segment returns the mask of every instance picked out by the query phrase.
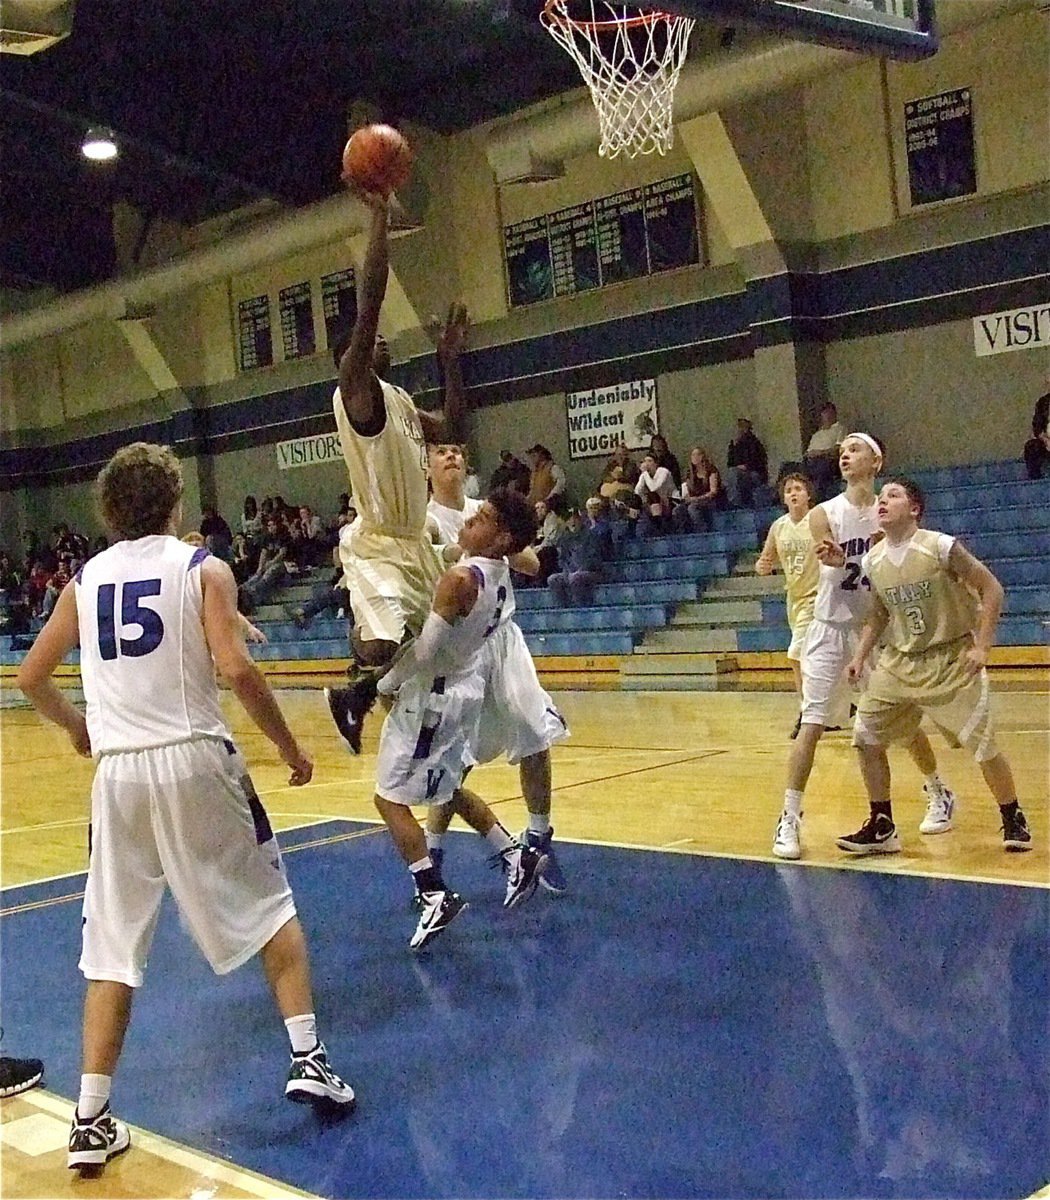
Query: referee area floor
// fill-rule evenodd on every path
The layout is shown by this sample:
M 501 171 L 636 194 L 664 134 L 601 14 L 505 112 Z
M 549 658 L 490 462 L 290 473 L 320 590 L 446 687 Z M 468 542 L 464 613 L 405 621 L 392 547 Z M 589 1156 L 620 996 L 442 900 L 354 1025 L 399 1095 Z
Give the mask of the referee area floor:
M 445 875 L 471 907 L 423 956 L 410 955 L 410 882 L 370 804 L 377 719 L 359 760 L 344 753 L 317 689 L 284 690 L 281 703 L 318 765 L 311 785 L 291 790 L 275 757 L 232 702 L 227 710 L 280 839 L 311 951 L 318 1016 L 335 1066 L 358 1090 L 357 1113 L 333 1124 L 283 1100 L 287 1041 L 257 964 L 216 979 L 166 903 L 114 1086 L 114 1111 L 132 1124 L 133 1148 L 92 1181 L 65 1170 L 64 1146 L 79 1079 L 81 980 L 77 967 L 91 763 L 75 758 L 63 735 L 23 708 L 2 713 L 2 967 L 4 1052 L 44 1058 L 47 1085 L 0 1104 L 0 1191 L 6 1197 L 319 1196 L 352 1197 L 1026 1197 L 1050 1182 L 1050 945 L 1050 824 L 1047 678 L 1041 671 L 1006 689 L 993 682 L 1000 745 L 1011 760 L 1037 848 L 1024 856 L 1003 853 L 996 810 L 970 757 L 933 736 L 943 774 L 960 798 L 955 830 L 921 838 L 922 786 L 904 752 L 893 751 L 895 813 L 905 851 L 876 861 L 845 859 L 833 838 L 858 826 L 867 808 L 847 734 L 828 735 L 817 750 L 799 864 L 776 863 L 769 850 L 782 792 L 794 698 L 782 693 L 558 693 L 574 737 L 554 750 L 554 826 L 570 892 L 504 912 L 501 883 L 475 834 L 450 834 Z M 475 772 L 472 783 L 513 831 L 525 823 L 516 770 L 498 764 Z

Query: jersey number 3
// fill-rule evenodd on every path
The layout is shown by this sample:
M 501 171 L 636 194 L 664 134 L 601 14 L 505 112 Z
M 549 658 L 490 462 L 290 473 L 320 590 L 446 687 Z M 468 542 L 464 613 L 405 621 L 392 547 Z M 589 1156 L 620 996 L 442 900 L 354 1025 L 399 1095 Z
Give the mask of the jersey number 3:
M 97 595 L 97 617 L 100 655 L 103 660 L 114 660 L 120 657 L 141 657 L 150 653 L 160 645 L 164 634 L 164 625 L 159 613 L 142 602 L 144 598 L 159 595 L 161 590 L 161 579 L 151 579 L 125 582 L 121 587 L 121 631 L 136 624 L 142 631 L 134 638 L 117 637 L 116 622 L 116 584 L 100 585 Z

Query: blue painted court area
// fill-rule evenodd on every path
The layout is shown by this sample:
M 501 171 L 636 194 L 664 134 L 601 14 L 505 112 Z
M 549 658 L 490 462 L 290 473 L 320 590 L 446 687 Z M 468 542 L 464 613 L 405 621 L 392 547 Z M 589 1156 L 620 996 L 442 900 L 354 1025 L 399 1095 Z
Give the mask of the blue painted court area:
M 359 1111 L 347 1121 L 330 1125 L 282 1099 L 287 1043 L 257 965 L 220 980 L 212 976 L 169 909 L 163 916 L 114 1092 L 114 1110 L 132 1122 L 310 1191 L 334 1197 L 1021 1197 L 1050 1179 L 1048 891 L 571 845 L 561 847 L 573 891 L 559 901 L 543 894 L 512 914 L 501 909 L 502 880 L 486 868 L 481 842 L 465 834 L 450 838 L 446 875 L 472 906 L 423 959 L 410 955 L 409 883 L 385 835 L 342 823 L 283 836 L 289 848 L 342 832 L 360 835 L 292 851 L 286 858 L 312 949 L 320 1018 L 335 1065 L 358 1089 Z M 70 1098 L 77 1092 L 79 1044 L 79 904 L 67 901 L 9 912 L 3 923 L 4 1026 L 47 1059 L 49 1087 Z M 44 897 L 46 888 L 5 891 L 5 909 Z M 50 894 L 74 890 L 62 880 Z

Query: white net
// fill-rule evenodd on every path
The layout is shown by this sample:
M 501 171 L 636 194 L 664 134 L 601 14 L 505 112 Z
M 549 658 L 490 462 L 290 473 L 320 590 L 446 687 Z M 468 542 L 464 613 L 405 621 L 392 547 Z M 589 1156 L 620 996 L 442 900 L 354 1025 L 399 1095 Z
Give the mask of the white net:
M 600 134 L 599 155 L 612 158 L 623 152 L 629 157 L 656 152 L 664 155 L 673 145 L 673 97 L 695 21 L 681 16 L 598 0 L 586 0 L 573 6 L 578 16 L 569 14 L 570 0 L 548 0 L 540 19 L 551 34 L 574 58 L 591 93 L 599 119 Z

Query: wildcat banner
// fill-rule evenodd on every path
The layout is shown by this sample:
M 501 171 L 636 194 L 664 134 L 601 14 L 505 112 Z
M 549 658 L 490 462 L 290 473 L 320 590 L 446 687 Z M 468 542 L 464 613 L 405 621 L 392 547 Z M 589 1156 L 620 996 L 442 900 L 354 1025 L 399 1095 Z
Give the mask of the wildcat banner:
M 657 380 L 643 379 L 573 392 L 566 393 L 566 418 L 570 459 L 577 459 L 609 455 L 622 441 L 631 449 L 647 448 L 653 435 L 659 432 Z

